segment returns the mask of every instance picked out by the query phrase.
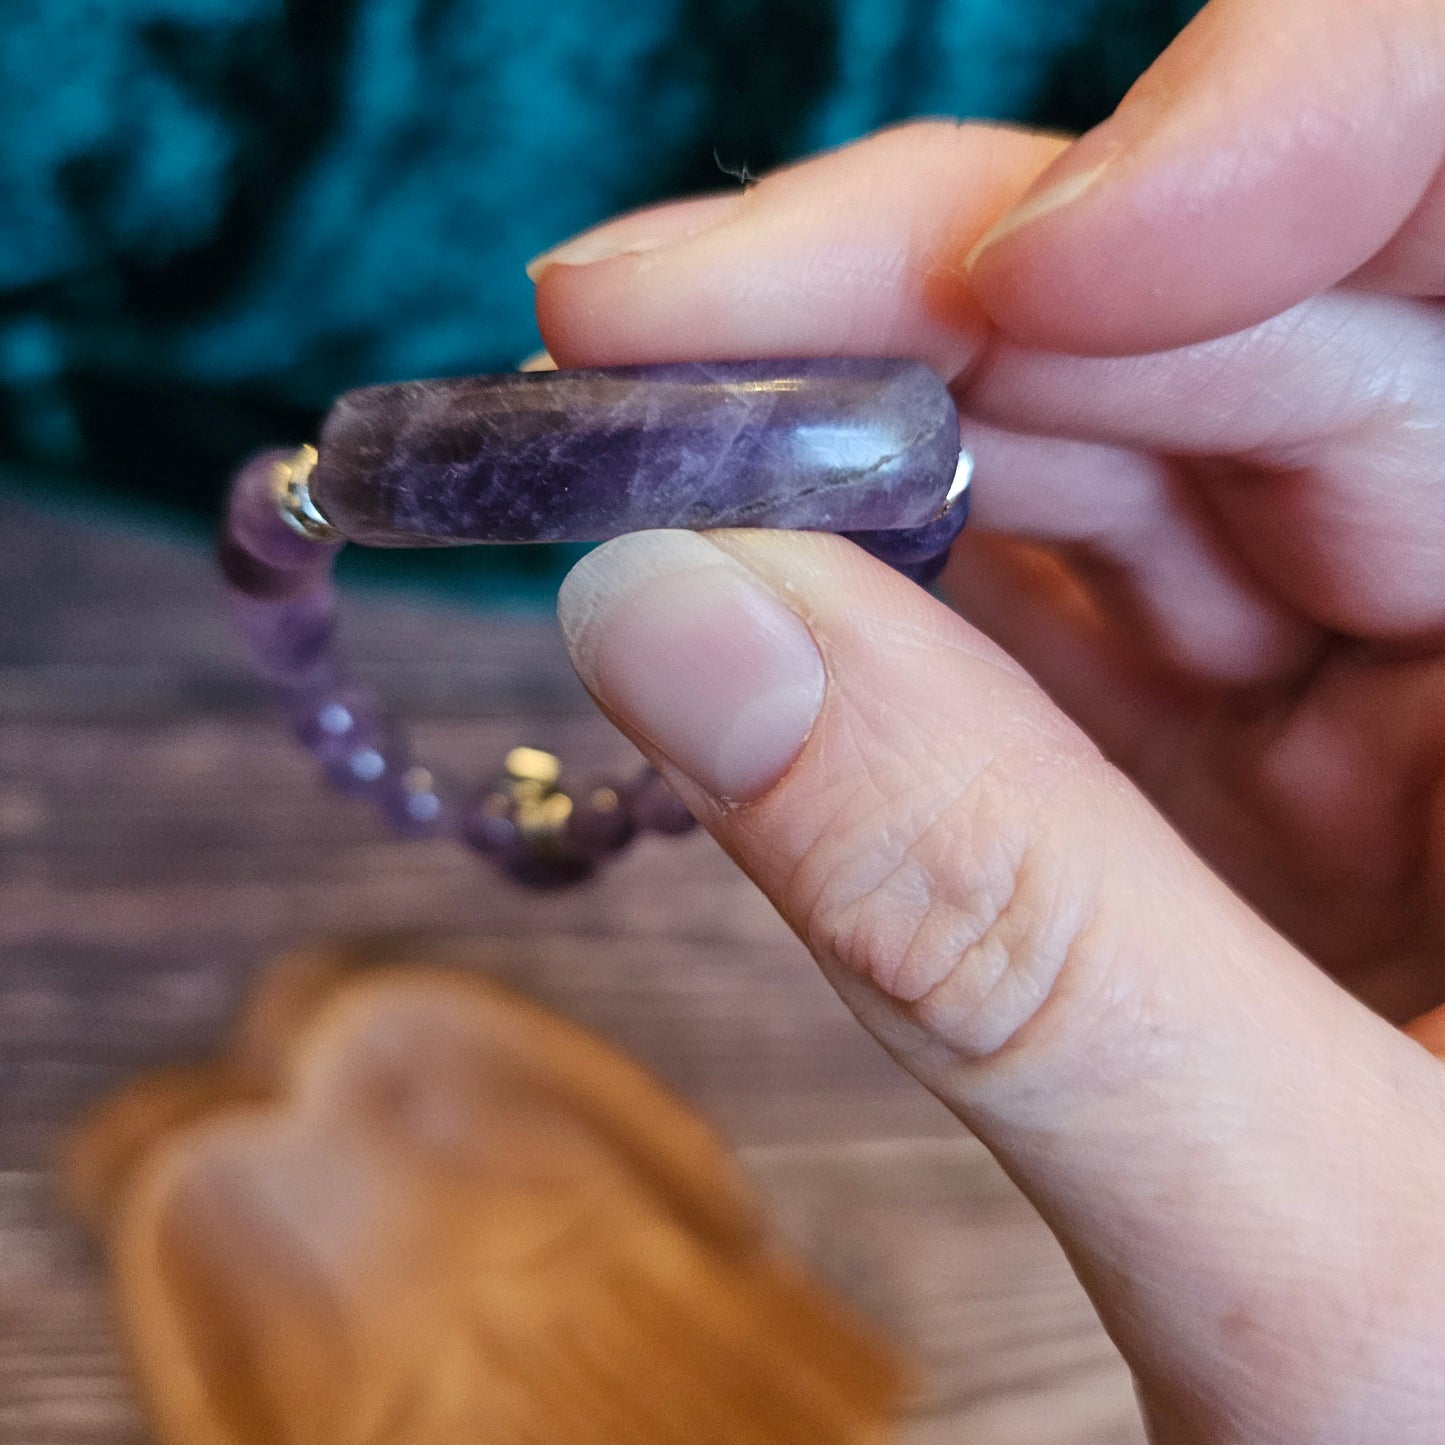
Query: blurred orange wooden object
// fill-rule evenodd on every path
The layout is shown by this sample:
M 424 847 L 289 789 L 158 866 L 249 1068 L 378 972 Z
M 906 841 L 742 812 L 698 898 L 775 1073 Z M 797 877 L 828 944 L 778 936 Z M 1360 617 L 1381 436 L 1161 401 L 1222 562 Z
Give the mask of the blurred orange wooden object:
M 164 1445 L 456 1445 L 754 1442 L 872 1442 L 889 1438 L 902 1378 L 892 1354 L 832 1296 L 766 1247 L 745 1182 L 709 1130 L 638 1067 L 593 1036 L 478 976 L 416 964 L 361 968 L 342 954 L 286 958 L 261 983 L 222 1062 L 145 1077 L 97 1109 L 74 1136 L 64 1171 L 70 1197 L 105 1241 L 124 1333 L 157 1436 Z

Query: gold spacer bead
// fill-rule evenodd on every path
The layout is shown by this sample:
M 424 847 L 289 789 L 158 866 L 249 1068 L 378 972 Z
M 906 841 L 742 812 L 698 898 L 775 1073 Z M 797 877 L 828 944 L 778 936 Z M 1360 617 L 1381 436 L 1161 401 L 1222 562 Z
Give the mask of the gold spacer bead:
M 534 853 L 545 854 L 561 843 L 567 822 L 573 810 L 573 801 L 566 793 L 554 792 L 539 798 L 518 798 L 514 818 L 519 833 L 526 844 Z
M 573 798 L 556 788 L 561 772 L 560 760 L 554 755 L 538 748 L 519 746 L 509 751 L 504 760 L 505 790 L 512 803 L 512 818 L 522 839 L 534 856 L 542 857 L 556 851 L 563 842 L 566 825 L 574 807 Z
M 504 766 L 507 776 L 515 782 L 536 784 L 546 789 L 554 788 L 560 776 L 561 766 L 557 756 L 543 750 L 520 745 L 510 750 L 505 757 Z
M 341 540 L 341 535 L 327 520 L 317 507 L 310 494 L 309 481 L 319 457 L 315 446 L 305 444 L 291 458 L 277 465 L 272 484 L 277 506 L 283 518 L 291 528 L 310 540 L 328 542 Z

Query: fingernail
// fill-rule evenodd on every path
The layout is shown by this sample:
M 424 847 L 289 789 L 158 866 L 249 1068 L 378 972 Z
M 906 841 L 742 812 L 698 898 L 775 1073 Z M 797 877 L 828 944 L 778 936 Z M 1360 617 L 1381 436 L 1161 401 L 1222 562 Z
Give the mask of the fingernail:
M 727 802 L 746 802 L 761 796 L 783 776 L 801 751 L 818 716 L 825 692 L 825 668 L 809 628 L 770 588 L 740 562 L 696 534 L 679 530 L 632 534 L 610 542 L 586 556 L 563 582 L 558 613 L 577 673 L 599 701 L 710 794 Z
M 981 255 L 1000 240 L 1027 225 L 1076 201 L 1092 188 L 1111 162 L 1111 157 L 1097 165 L 1048 185 L 1036 194 L 1028 195 L 989 229 L 971 250 L 965 260 L 965 269 L 971 270 Z
M 526 266 L 526 274 L 535 283 L 545 269 L 553 265 L 583 266 L 622 255 L 644 254 L 689 239 L 728 218 L 742 202 L 744 193 L 730 193 L 675 202 L 626 215 L 585 232 L 536 256 Z

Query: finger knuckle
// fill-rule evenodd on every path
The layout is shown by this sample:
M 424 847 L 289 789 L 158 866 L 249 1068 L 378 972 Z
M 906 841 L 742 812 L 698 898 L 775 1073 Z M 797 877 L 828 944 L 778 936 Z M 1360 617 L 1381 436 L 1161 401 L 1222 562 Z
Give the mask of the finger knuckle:
M 1095 926 L 1094 867 L 1078 840 L 1080 764 L 1058 760 L 1022 767 L 1014 759 L 983 769 L 949 794 L 925 778 L 871 777 L 850 788 L 828 827 L 822 829 L 794 879 L 807 944 L 877 989 L 931 1035 L 962 1055 L 982 1059 L 1040 1030 L 1055 1010 L 1098 994 L 1108 963 L 1101 930 Z

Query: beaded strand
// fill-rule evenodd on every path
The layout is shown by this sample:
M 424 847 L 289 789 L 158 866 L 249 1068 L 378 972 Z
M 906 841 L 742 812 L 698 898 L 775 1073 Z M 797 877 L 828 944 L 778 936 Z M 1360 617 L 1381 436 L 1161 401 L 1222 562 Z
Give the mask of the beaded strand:
M 295 459 L 292 453 L 271 450 L 254 458 L 237 474 L 228 501 L 218 550 L 227 603 L 237 634 L 290 730 L 337 790 L 372 803 L 392 833 L 406 838 L 454 835 L 517 881 L 535 887 L 556 887 L 580 881 L 642 834 L 677 835 L 695 827 L 695 820 L 650 766 L 629 780 L 603 778 L 565 787 L 559 759 L 536 748 L 518 747 L 508 753 L 499 772 L 471 792 L 457 795 L 414 757 L 407 739 L 374 692 L 354 679 L 337 649 L 334 564 L 343 542 L 304 536 L 278 509 L 278 493 L 287 486 Z

